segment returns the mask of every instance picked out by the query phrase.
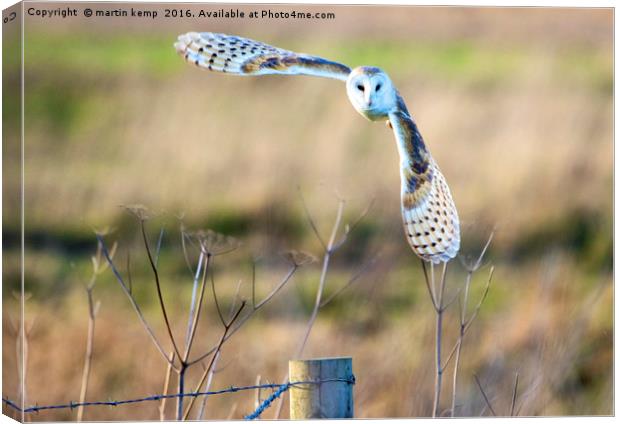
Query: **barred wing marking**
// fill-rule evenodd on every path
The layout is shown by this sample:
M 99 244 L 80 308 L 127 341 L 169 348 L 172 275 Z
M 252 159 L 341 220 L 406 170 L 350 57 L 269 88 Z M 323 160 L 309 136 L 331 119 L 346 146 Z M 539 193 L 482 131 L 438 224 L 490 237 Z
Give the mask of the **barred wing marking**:
M 185 60 L 200 67 L 213 71 L 238 75 L 264 75 L 273 74 L 296 75 L 306 75 L 332 78 L 345 81 L 352 70 L 344 65 L 321 58 L 282 49 L 257 41 L 241 37 L 207 32 L 202 33 L 190 32 L 179 36 L 177 41 L 174 45 L 178 53 L 183 56 Z

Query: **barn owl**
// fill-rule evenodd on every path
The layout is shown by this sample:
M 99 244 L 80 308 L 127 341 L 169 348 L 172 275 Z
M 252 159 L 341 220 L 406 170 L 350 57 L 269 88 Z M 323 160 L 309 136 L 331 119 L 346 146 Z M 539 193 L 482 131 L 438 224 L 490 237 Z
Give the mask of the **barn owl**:
M 215 72 L 246 76 L 254 76 L 271 74 L 316 76 L 337 79 L 345 82 L 347 95 L 355 110 L 370 121 L 385 121 L 394 134 L 400 159 L 401 201 L 402 220 L 407 240 L 416 255 L 433 264 L 444 263 L 455 257 L 460 247 L 460 231 L 458 214 L 448 186 L 444 177 L 424 142 L 422 137 L 402 98 L 385 72 L 375 67 L 361 66 L 351 70 L 348 66 L 318 57 L 289 51 L 253 40 L 236 36 L 206 32 L 190 32 L 179 36 L 174 46 L 177 52 L 188 62 L 198 67 Z

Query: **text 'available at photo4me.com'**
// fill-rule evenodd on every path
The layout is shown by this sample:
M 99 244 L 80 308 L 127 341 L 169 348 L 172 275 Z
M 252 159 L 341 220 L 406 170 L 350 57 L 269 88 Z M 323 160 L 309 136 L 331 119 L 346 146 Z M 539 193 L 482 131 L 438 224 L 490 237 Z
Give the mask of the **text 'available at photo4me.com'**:
M 111 8 L 107 7 L 98 8 L 92 5 L 86 4 L 82 6 L 50 8 L 40 7 L 28 7 L 25 13 L 29 16 L 44 19 L 52 19 L 56 18 L 69 19 L 73 17 L 100 18 L 138 18 L 145 19 L 178 18 L 229 19 L 287 19 L 316 20 L 329 20 L 337 18 L 335 13 L 326 11 L 315 12 L 299 11 L 294 9 L 288 10 L 274 10 L 267 8 L 259 8 L 248 10 L 241 10 L 237 8 L 194 8 L 180 7 L 156 8 L 126 7 Z

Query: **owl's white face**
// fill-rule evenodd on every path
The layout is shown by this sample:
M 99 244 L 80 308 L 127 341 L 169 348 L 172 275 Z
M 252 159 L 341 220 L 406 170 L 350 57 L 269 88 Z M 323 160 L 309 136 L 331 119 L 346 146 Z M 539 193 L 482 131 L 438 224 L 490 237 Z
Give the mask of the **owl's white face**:
M 346 83 L 347 94 L 352 104 L 357 111 L 369 120 L 380 120 L 387 119 L 388 113 L 397 107 L 397 103 L 396 92 L 389 77 L 379 68 L 369 67 L 358 67 L 353 70 L 349 76 Z

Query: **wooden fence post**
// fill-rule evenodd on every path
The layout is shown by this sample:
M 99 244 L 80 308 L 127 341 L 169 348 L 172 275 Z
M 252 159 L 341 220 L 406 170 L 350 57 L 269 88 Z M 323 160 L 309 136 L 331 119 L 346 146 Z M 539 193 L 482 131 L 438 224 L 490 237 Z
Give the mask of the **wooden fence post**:
M 333 381 L 316 384 L 295 385 L 290 388 L 290 419 L 331 418 L 353 418 L 353 383 L 346 381 Z M 341 358 L 331 358 L 289 361 L 289 378 L 291 382 L 304 381 L 322 381 L 332 379 L 350 380 L 353 376 L 352 367 L 352 358 L 348 357 Z

